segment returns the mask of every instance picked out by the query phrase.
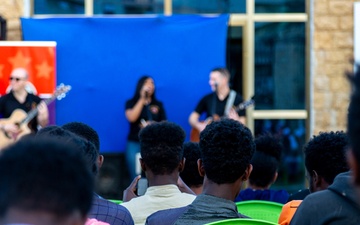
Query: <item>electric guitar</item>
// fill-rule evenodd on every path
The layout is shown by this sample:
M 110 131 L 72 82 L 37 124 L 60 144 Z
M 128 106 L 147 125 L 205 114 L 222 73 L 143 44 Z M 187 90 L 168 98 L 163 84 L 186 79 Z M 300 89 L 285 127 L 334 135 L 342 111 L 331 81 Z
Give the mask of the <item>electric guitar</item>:
M 29 123 L 38 113 L 38 107 L 36 107 L 27 113 L 23 110 L 19 109 L 14 110 L 10 117 L 4 119 L 0 119 L 0 125 L 5 126 L 3 125 L 10 124 L 14 124 L 19 127 L 19 132 L 15 134 L 6 132 L 0 129 L 0 150 L 9 145 L 15 142 L 23 136 L 32 132 L 29 127 Z M 57 88 L 53 95 L 49 98 L 44 101 L 47 106 L 49 104 L 56 99 L 60 100 L 65 97 L 67 92 L 71 90 L 71 86 L 62 84 L 57 87 Z
M 243 110 L 256 103 L 255 102 L 253 99 L 251 99 L 246 101 L 245 101 L 234 107 L 233 108 L 237 113 L 239 110 Z M 197 129 L 193 127 L 190 133 L 190 141 L 193 142 L 199 142 L 200 135 L 200 131 Z M 200 123 L 209 124 L 214 121 L 217 121 L 221 119 L 217 114 L 215 114 L 212 116 L 207 118 L 203 121 Z

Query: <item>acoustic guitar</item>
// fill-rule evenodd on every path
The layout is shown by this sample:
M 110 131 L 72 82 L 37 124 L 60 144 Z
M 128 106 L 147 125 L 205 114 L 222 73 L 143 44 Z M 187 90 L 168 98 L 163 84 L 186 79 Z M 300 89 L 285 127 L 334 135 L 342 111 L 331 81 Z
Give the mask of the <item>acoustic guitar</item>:
M 29 122 L 38 114 L 38 108 L 36 107 L 27 113 L 21 109 L 17 109 L 13 112 L 9 118 L 0 119 L 0 125 L 13 124 L 18 125 L 20 132 L 15 134 L 9 133 L 2 130 L 0 132 L 0 150 L 11 144 L 15 142 L 23 136 L 31 133 L 32 132 L 29 126 Z M 71 86 L 62 84 L 57 87 L 57 88 L 53 95 L 49 98 L 44 101 L 47 106 L 49 104 L 56 99 L 60 100 L 65 97 L 67 92 L 71 90 Z
M 233 108 L 237 113 L 239 110 L 243 110 L 256 103 L 255 102 L 253 99 L 251 99 L 246 101 L 245 101 L 234 107 Z M 191 130 L 190 135 L 190 141 L 193 142 L 199 142 L 200 135 L 200 131 L 197 129 L 193 127 Z M 215 114 L 212 116 L 207 118 L 203 121 L 200 123 L 209 124 L 214 121 L 217 121 L 221 119 L 217 114 Z

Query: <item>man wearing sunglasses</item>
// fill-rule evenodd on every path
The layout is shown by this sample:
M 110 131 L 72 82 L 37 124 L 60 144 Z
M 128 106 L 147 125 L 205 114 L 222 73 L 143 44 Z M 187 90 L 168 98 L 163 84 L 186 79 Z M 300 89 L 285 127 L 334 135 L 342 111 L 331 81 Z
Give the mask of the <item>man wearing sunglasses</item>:
M 37 131 L 39 126 L 43 127 L 47 125 L 49 120 L 48 111 L 47 105 L 37 96 L 28 92 L 26 89 L 26 85 L 28 80 L 28 75 L 27 71 L 23 68 L 17 68 L 12 71 L 9 79 L 11 91 L 5 95 L 0 98 L 0 117 L 9 119 L 4 119 L 0 120 L 0 136 L 5 137 L 11 139 L 16 139 L 16 136 L 20 135 L 24 135 L 24 130 L 20 129 L 19 125 L 17 123 L 21 122 L 25 117 L 22 113 L 18 114 L 14 112 L 14 111 L 19 109 L 27 113 L 33 109 L 37 108 L 37 115 L 28 123 L 29 131 L 33 132 Z

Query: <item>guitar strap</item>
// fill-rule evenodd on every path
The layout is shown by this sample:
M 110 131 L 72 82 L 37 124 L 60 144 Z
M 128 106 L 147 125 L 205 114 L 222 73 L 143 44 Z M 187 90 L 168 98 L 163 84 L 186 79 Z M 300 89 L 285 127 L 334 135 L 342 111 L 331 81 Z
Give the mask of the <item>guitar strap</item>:
M 226 105 L 224 111 L 224 116 L 226 116 L 226 118 L 229 114 L 229 112 L 231 108 L 234 104 L 235 99 L 236 95 L 236 92 L 233 90 L 231 90 L 229 94 L 229 97 L 226 103 Z
M 216 113 L 216 109 L 217 95 L 215 91 L 213 94 L 212 103 L 211 107 L 210 116 L 214 116 Z

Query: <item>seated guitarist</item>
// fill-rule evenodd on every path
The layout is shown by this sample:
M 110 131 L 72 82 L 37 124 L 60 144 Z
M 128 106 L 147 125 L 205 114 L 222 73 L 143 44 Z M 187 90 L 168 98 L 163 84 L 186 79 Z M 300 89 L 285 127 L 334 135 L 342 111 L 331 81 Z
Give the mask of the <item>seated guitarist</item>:
M 238 121 L 245 125 L 245 110 L 241 110 L 237 112 L 233 107 L 238 105 L 243 102 L 242 96 L 234 91 L 231 90 L 229 86 L 230 75 L 229 71 L 225 68 L 216 68 L 211 71 L 210 75 L 209 84 L 213 92 L 206 95 L 202 98 L 198 104 L 195 109 L 191 114 L 189 118 L 189 122 L 191 126 L 199 132 L 201 132 L 206 126 L 208 122 L 204 122 L 198 121 L 202 113 L 206 113 L 207 118 L 212 117 L 212 119 L 216 120 L 224 116 Z M 198 141 L 198 137 L 190 137 L 191 141 Z
M 28 80 L 28 75 L 27 71 L 23 68 L 16 68 L 11 73 L 9 82 L 10 82 L 11 91 L 5 95 L 0 98 L 0 113 L 3 118 L 9 118 L 16 109 L 20 109 L 26 112 L 28 112 L 36 107 L 38 108 L 38 114 L 31 122 L 30 120 L 29 126 L 32 132 L 36 132 L 39 124 L 42 128 L 47 125 L 49 120 L 48 109 L 45 103 L 37 96 L 33 94 L 28 93 L 26 89 L 26 85 Z M 16 135 L 21 133 L 18 126 L 14 123 L 7 123 L 3 122 L 5 123 L 0 123 L 0 130 L 7 133 L 9 135 Z M 19 118 L 20 120 L 24 118 Z

